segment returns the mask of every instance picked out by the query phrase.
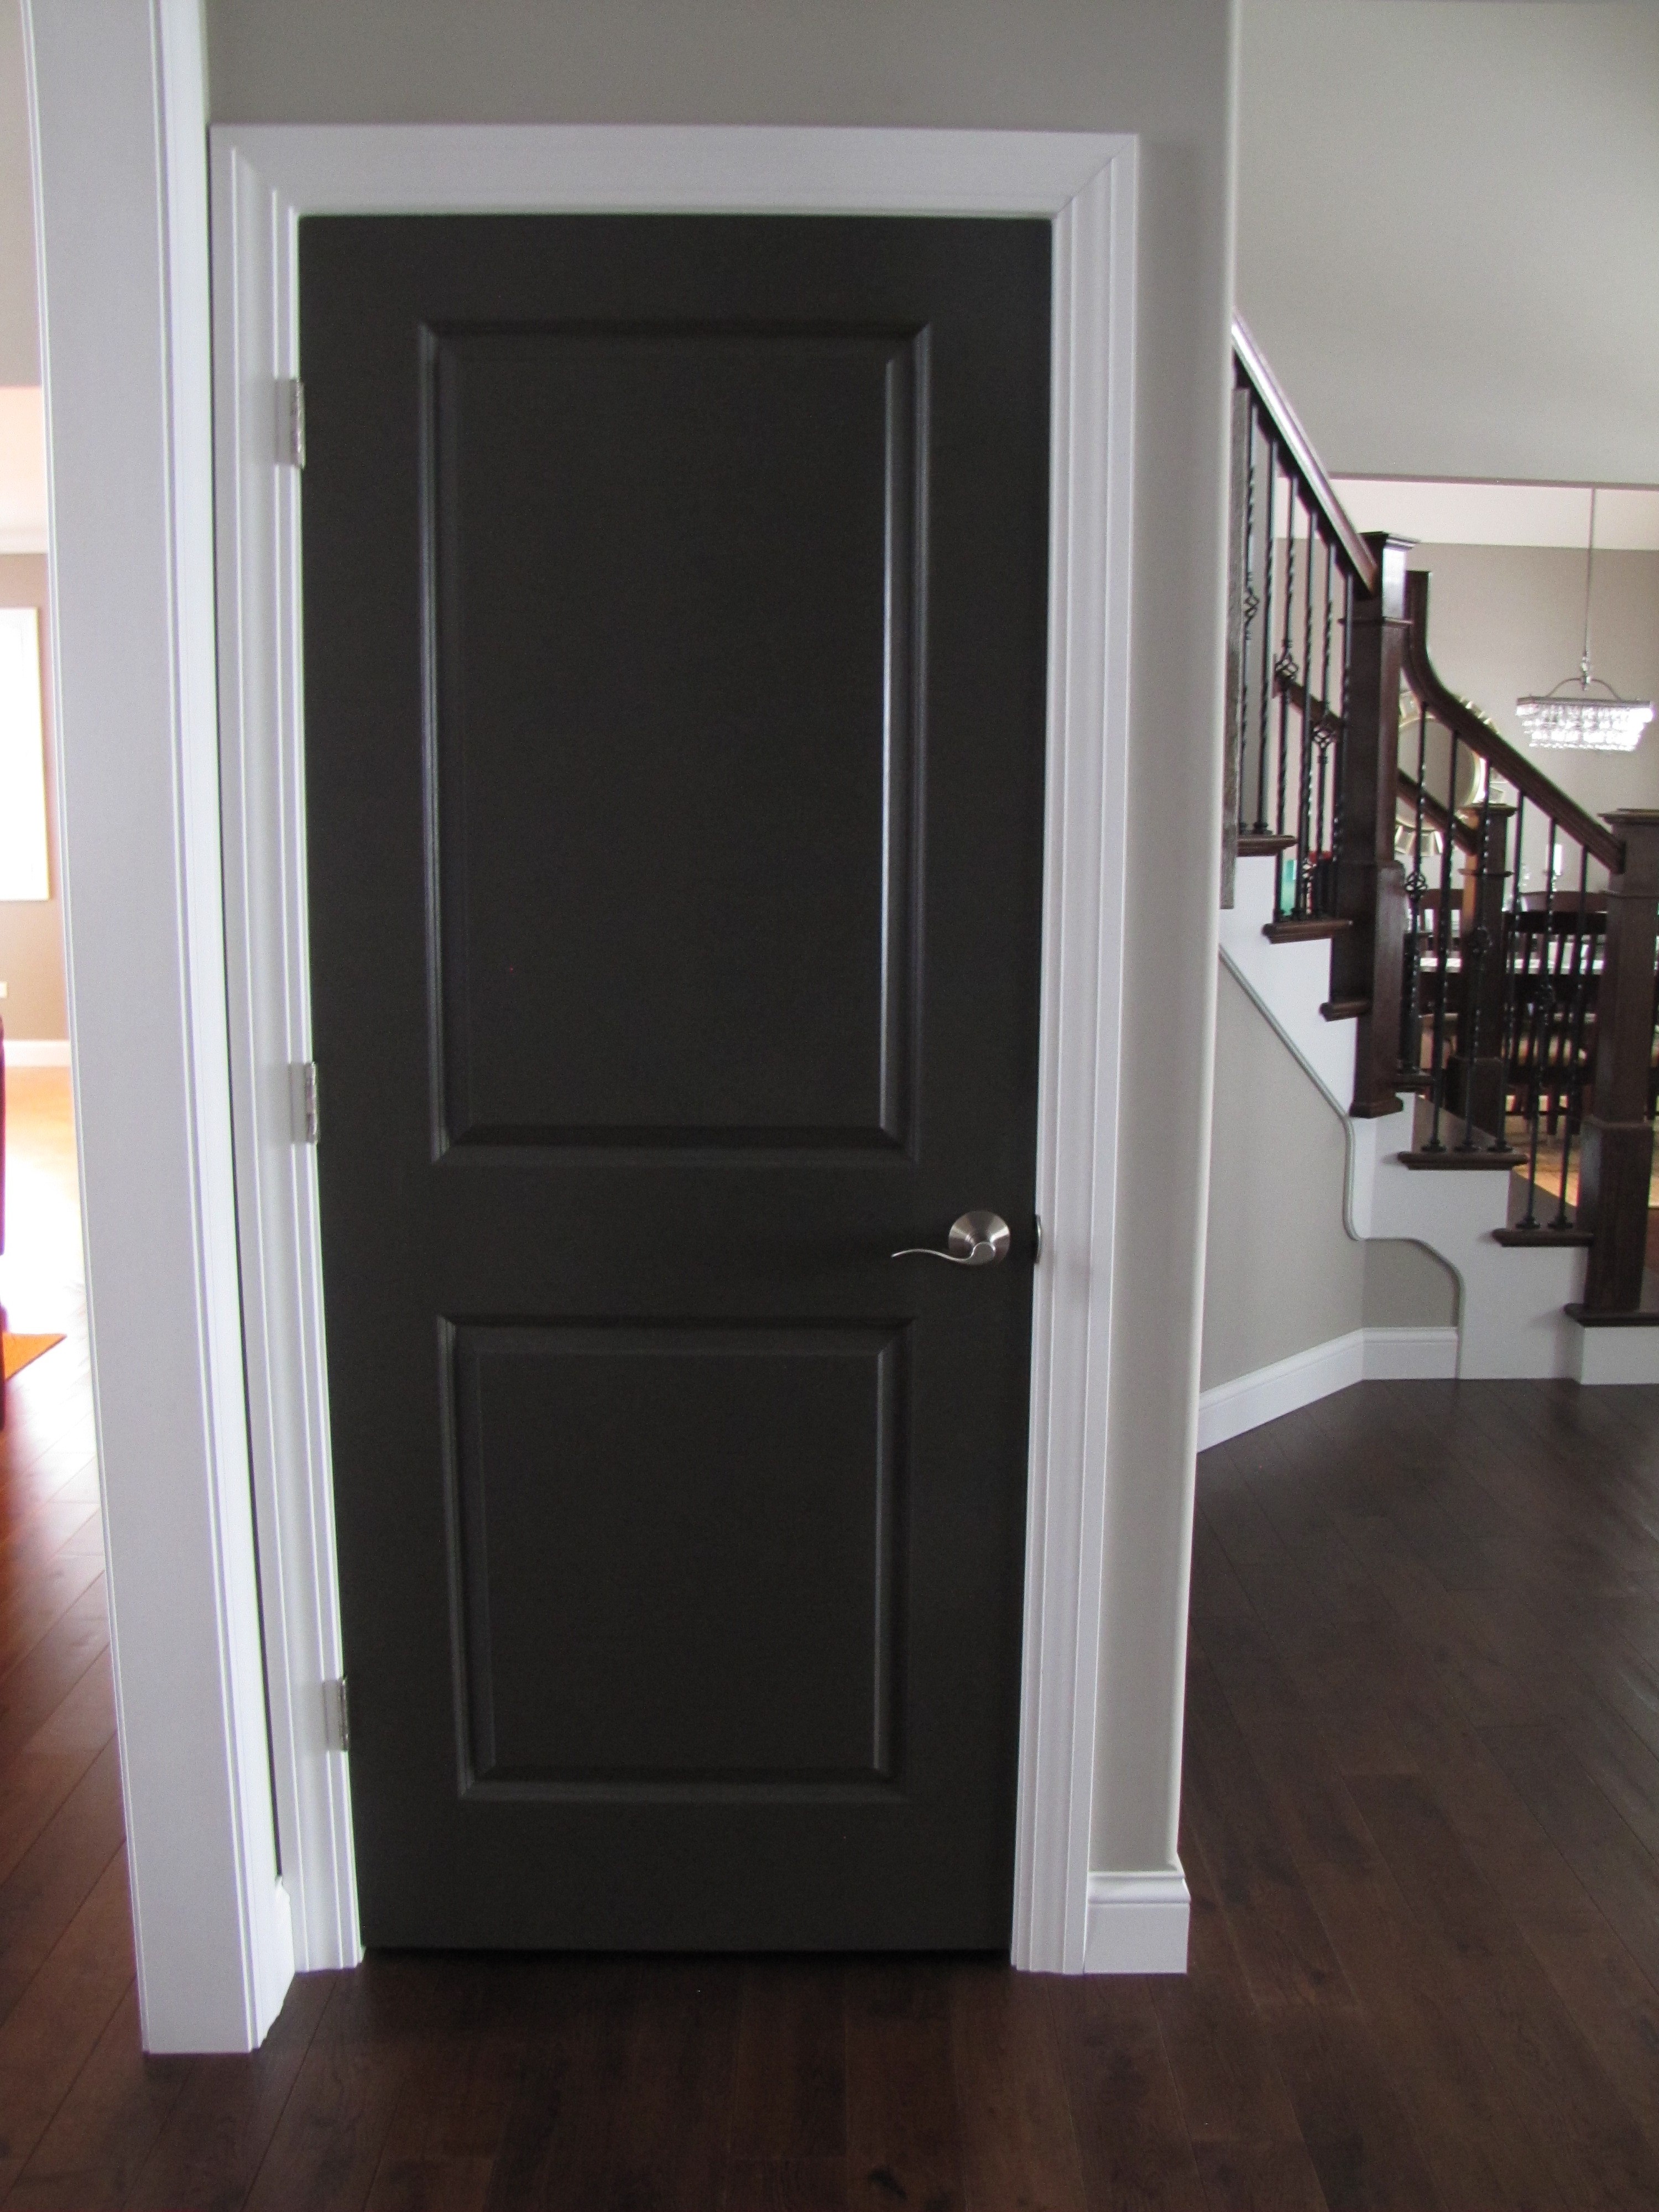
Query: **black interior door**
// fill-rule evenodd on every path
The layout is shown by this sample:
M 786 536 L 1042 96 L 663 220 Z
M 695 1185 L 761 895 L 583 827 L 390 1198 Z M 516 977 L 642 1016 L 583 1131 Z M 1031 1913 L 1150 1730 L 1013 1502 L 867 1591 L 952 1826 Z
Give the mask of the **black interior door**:
M 301 228 L 301 330 L 309 447 L 303 492 L 307 829 L 328 1359 L 362 1918 L 371 1944 L 646 1948 L 1003 1947 L 1010 1933 L 1031 1287 L 1047 596 L 1049 231 L 1037 222 L 586 217 L 307 220 Z M 1006 1218 L 1008 1255 L 983 1267 L 889 1255 L 945 1238 L 970 1207 Z

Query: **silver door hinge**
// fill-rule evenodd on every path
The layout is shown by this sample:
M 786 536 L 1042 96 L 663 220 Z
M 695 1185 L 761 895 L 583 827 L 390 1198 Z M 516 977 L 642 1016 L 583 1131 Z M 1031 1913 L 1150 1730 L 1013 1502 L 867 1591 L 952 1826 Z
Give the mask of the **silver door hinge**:
M 325 1747 L 332 1751 L 349 1753 L 350 1747 L 348 1682 L 343 1674 L 337 1680 L 325 1681 L 322 1686 L 325 1708 Z
M 283 380 L 278 387 L 280 416 L 282 422 L 281 449 L 283 459 L 295 469 L 303 470 L 306 465 L 306 428 L 304 386 L 301 379 Z
M 1034 1236 L 1033 1264 L 1040 1264 L 1043 1255 L 1044 1237 L 1043 1225 L 1041 1215 L 1037 1213 L 1034 1218 Z
M 315 1061 L 307 1061 L 297 1067 L 297 1119 L 300 1141 L 314 1146 L 319 1141 L 319 1126 L 318 1073 Z

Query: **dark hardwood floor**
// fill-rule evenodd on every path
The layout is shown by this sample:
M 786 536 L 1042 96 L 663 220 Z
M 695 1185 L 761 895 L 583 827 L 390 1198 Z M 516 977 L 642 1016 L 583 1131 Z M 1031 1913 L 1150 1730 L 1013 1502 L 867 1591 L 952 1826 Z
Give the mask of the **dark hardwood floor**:
M 0 1458 L 0 2198 L 7 2206 L 229 2212 L 481 2212 L 526 2206 L 672 2212 L 1142 2208 L 1653 2208 L 1659 2186 L 1659 1393 L 1536 1385 L 1368 1384 L 1206 1455 L 1201 1468 L 1192 1630 L 1183 1853 L 1194 1900 L 1189 1976 L 1074 1981 L 1015 1976 L 996 1961 L 374 1958 L 359 1972 L 299 1980 L 266 2046 L 253 2057 L 146 2060 L 139 2055 L 82 1334 L 18 1378 Z

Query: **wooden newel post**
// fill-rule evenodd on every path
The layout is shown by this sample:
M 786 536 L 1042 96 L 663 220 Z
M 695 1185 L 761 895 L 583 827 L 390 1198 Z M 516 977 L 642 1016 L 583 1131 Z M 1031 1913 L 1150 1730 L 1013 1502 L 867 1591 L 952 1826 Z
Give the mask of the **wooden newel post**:
M 1591 1231 L 1583 1309 L 1589 1313 L 1636 1313 L 1641 1305 L 1653 1150 L 1653 1126 L 1648 1116 L 1654 1022 L 1656 939 L 1659 926 L 1659 811 L 1623 810 L 1605 817 L 1625 843 L 1625 869 L 1610 879 L 1604 957 L 1597 990 L 1593 1112 L 1585 1116 L 1577 1217 L 1580 1226 Z
M 1332 945 L 1332 996 L 1367 1003 L 1357 1024 L 1355 1089 L 1351 1112 L 1358 1118 L 1381 1117 L 1399 1111 L 1402 976 L 1406 921 L 1404 871 L 1395 854 L 1400 702 L 1406 621 L 1406 544 L 1382 533 L 1367 533 L 1380 573 L 1376 594 L 1352 596 L 1347 659 L 1348 696 L 1340 781 L 1341 824 L 1336 872 L 1336 911 L 1350 926 Z
M 1504 1055 L 1505 921 L 1509 825 L 1516 810 L 1507 805 L 1488 804 L 1465 810 L 1459 818 L 1475 840 L 1475 850 L 1466 860 L 1459 944 L 1460 957 L 1457 1048 L 1448 1066 L 1447 1102 L 1453 1112 L 1468 1117 L 1475 1127 L 1500 1140 L 1504 1137 L 1508 1073 Z

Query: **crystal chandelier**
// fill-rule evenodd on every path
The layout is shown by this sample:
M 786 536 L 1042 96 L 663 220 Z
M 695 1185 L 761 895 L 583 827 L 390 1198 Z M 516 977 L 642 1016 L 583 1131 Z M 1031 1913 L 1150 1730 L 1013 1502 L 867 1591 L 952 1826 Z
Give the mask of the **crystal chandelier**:
M 1591 486 L 1589 542 L 1587 550 L 1583 654 L 1578 678 L 1565 679 L 1548 694 L 1518 698 L 1517 713 L 1531 747 L 1627 751 L 1633 750 L 1655 712 L 1653 703 L 1626 700 L 1609 684 L 1592 673 L 1590 654 L 1590 598 L 1595 544 L 1596 488 Z

